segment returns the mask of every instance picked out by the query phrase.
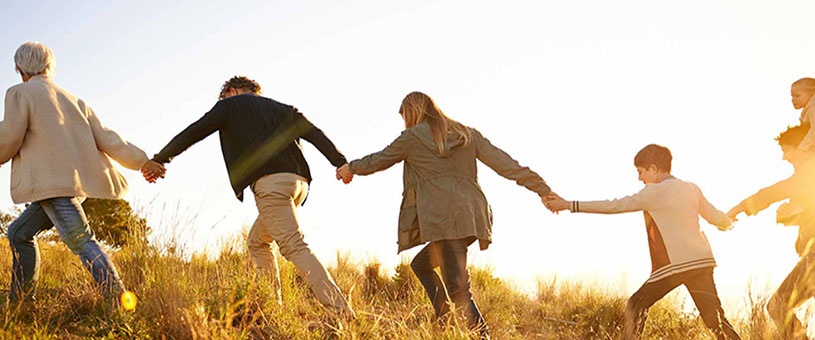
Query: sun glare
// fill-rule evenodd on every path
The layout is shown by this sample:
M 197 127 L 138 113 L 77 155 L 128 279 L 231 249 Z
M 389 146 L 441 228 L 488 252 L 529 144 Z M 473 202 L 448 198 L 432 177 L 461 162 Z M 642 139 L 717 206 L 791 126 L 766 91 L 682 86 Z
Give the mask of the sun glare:
M 135 309 L 137 304 L 138 300 L 135 294 L 130 291 L 126 291 L 121 294 L 120 299 L 121 306 L 127 311 L 131 311 Z

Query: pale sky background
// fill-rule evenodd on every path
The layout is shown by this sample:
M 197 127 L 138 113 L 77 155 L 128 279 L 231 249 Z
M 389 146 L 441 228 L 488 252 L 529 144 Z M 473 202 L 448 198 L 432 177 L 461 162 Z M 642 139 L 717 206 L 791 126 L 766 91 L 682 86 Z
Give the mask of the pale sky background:
M 13 67 L 13 53 L 22 42 L 36 40 L 51 46 L 57 56 L 56 82 L 88 102 L 106 124 L 151 155 L 215 104 L 221 84 L 235 74 L 257 79 L 267 96 L 295 106 L 328 135 L 351 160 L 386 147 L 404 128 L 396 109 L 404 95 L 417 89 L 430 95 L 449 116 L 478 129 L 495 144 L 544 177 L 553 189 L 567 199 L 592 200 L 621 197 L 641 190 L 632 156 L 647 143 L 659 143 L 673 150 L 675 176 L 697 183 L 710 201 L 723 212 L 760 188 L 792 174 L 773 138 L 788 125 L 797 123 L 799 114 L 790 103 L 789 85 L 799 77 L 815 77 L 815 40 L 812 1 L 503 1 L 232 1 L 61 2 L 47 1 L 4 3 L 0 16 L 0 86 L 7 88 L 21 81 Z M 537 278 L 581 280 L 631 294 L 647 277 L 651 266 L 641 213 L 615 215 L 549 214 L 534 194 L 480 166 L 480 182 L 494 210 L 494 244 L 484 253 L 471 246 L 470 263 L 494 267 L 495 274 L 532 293 Z M 250 194 L 243 204 L 233 198 L 216 135 L 195 145 L 168 165 L 167 179 L 149 186 L 137 172 L 122 170 L 132 186 L 128 199 L 150 222 L 155 242 L 167 242 L 173 235 L 191 251 L 210 251 L 252 223 L 257 214 Z M 337 250 L 363 262 L 375 258 L 390 269 L 402 259 L 396 255 L 396 222 L 401 193 L 401 165 L 344 186 L 334 179 L 334 167 L 306 141 L 304 149 L 314 177 L 309 198 L 301 212 L 302 228 L 313 250 L 327 265 L 335 262 Z M 796 229 L 775 225 L 773 207 L 756 217 L 744 218 L 728 233 L 702 223 L 719 263 L 715 276 L 722 299 L 737 313 L 749 287 L 763 295 L 773 291 L 798 260 L 793 247 Z M 0 194 L 0 207 L 12 207 L 9 194 Z M 0 181 L 8 181 L 10 165 L 0 167 Z M 410 259 L 419 248 L 402 253 Z

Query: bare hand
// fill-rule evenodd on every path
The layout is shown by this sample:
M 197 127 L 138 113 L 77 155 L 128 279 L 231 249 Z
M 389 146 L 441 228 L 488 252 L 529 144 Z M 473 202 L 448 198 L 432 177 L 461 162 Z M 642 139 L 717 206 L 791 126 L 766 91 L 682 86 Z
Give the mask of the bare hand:
M 166 171 L 166 169 L 163 164 L 157 162 L 152 160 L 150 160 L 141 167 L 141 172 L 146 181 L 150 183 L 154 183 L 160 178 L 164 178 Z
M 550 192 L 549 194 L 541 198 L 544 204 L 548 209 L 554 213 L 557 213 L 561 211 L 566 210 L 570 208 L 570 202 L 566 201 L 561 197 L 553 192 Z
M 347 163 L 337 168 L 336 177 L 338 180 L 342 180 L 344 184 L 349 184 L 352 180 L 354 175 L 353 174 L 350 169 L 350 165 Z
M 734 222 L 738 221 L 737 216 L 739 214 L 743 212 L 744 212 L 744 207 L 740 204 L 739 204 L 729 210 L 726 214 L 729 219 Z

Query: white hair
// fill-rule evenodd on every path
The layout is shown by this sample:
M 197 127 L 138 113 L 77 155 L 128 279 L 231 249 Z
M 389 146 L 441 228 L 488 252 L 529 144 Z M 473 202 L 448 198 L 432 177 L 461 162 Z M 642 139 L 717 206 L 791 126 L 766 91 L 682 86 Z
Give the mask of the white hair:
M 55 59 L 53 51 L 47 46 L 38 42 L 26 42 L 19 47 L 15 53 L 14 58 L 15 64 L 22 73 L 29 76 L 41 75 L 47 77 L 51 77 L 55 69 Z

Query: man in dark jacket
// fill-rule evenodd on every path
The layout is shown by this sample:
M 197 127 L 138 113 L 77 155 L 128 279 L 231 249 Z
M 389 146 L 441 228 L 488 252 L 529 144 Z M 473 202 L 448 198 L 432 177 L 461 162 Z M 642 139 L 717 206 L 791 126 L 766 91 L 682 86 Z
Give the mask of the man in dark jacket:
M 192 145 L 215 132 L 219 131 L 221 148 L 228 172 L 231 185 L 237 198 L 242 201 L 244 189 L 248 186 L 254 194 L 259 215 L 249 232 L 248 241 L 248 253 L 261 272 L 266 272 L 273 276 L 276 283 L 277 299 L 281 302 L 279 274 L 276 258 L 270 247 L 273 242 L 277 242 L 281 254 L 296 266 L 322 304 L 341 315 L 353 316 L 354 312 L 328 272 L 305 243 L 296 218 L 296 210 L 306 198 L 311 177 L 308 165 L 302 153 L 299 141 L 300 137 L 310 142 L 336 167 L 342 166 L 346 160 L 324 133 L 310 122 L 294 107 L 260 96 L 261 88 L 255 81 L 242 76 L 237 76 L 228 80 L 222 87 L 219 100 L 211 110 L 172 139 L 148 164 L 142 172 L 146 180 L 153 182 L 164 175 L 160 165 L 168 162 Z

